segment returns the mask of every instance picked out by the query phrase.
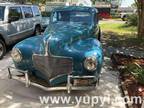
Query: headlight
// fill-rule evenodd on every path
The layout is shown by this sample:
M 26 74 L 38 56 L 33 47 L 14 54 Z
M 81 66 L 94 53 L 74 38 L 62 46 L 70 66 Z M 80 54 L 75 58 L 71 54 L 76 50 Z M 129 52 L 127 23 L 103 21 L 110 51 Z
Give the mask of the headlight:
M 91 71 L 95 71 L 96 70 L 97 62 L 96 57 L 87 57 L 84 62 L 84 66 L 87 70 Z
M 17 62 L 20 62 L 22 60 L 22 56 L 20 50 L 16 48 L 15 47 L 12 51 L 11 55 L 13 60 Z

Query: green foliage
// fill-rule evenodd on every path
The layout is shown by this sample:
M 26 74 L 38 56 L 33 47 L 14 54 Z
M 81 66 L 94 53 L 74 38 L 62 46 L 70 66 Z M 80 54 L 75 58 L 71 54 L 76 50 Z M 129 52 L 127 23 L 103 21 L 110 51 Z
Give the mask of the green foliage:
M 127 24 L 130 26 L 137 26 L 138 24 L 138 18 L 137 14 L 131 14 L 133 15 L 128 15 L 128 16 L 127 20 L 128 18 Z
M 141 67 L 137 64 L 130 64 L 130 66 L 129 64 L 127 68 L 130 73 L 136 78 L 139 83 L 144 84 L 144 68 Z
M 133 8 L 136 8 L 137 7 L 136 3 L 134 3 L 130 6 Z
M 111 17 L 114 18 L 120 18 L 120 16 L 118 12 L 111 12 Z
M 137 27 L 133 26 L 128 26 L 124 23 L 119 23 L 119 21 L 113 22 L 109 21 L 111 22 L 104 22 L 100 23 L 101 29 L 106 32 L 113 32 L 119 34 L 131 34 L 136 33 Z
M 45 17 L 50 17 L 51 13 L 52 12 L 41 12 L 42 16 Z

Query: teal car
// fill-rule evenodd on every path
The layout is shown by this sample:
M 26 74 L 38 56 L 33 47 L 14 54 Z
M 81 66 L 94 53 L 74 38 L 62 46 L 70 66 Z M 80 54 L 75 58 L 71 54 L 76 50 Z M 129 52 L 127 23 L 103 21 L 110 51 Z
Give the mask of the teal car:
M 20 81 L 24 83 L 28 86 L 31 85 L 36 86 L 43 89 L 48 91 L 53 90 L 62 90 L 66 89 L 69 93 L 72 90 L 81 90 L 89 89 L 95 87 L 96 83 L 98 82 L 101 71 L 103 60 L 103 51 L 102 46 L 100 42 L 101 37 L 101 33 L 100 28 L 98 22 L 98 13 L 96 9 L 91 7 L 70 6 L 68 7 L 62 7 L 54 9 L 51 14 L 50 22 L 43 35 L 33 37 L 26 39 L 15 45 L 12 51 L 11 55 L 15 66 L 14 68 L 10 66 L 8 69 L 9 71 L 9 76 L 11 79 L 15 79 Z M 24 79 L 19 76 L 14 76 L 12 72 L 13 69 L 17 70 L 18 72 L 24 76 Z M 40 83 L 38 83 L 45 80 L 46 86 Z M 34 81 L 30 78 L 35 76 L 35 79 L 40 81 Z

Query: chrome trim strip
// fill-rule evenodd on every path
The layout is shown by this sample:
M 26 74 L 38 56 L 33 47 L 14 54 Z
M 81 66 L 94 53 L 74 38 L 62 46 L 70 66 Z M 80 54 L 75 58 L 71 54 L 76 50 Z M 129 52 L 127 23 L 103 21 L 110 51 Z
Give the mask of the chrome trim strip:
M 46 52 L 46 54 L 49 53 L 47 54 L 53 57 L 62 58 L 67 58 L 72 60 L 72 71 L 70 74 L 73 73 L 74 67 L 73 66 L 74 66 L 73 62 L 73 58 L 71 57 L 59 56 L 53 55 L 50 50 L 49 43 L 50 38 L 51 40 L 52 34 L 48 39 L 46 43 L 47 45 L 48 50 L 45 50 L 49 52 Z
M 30 85 L 34 86 L 46 91 L 58 91 L 62 90 L 60 91 L 65 90 L 67 90 L 68 94 L 69 92 L 70 94 L 71 90 L 92 90 L 96 89 L 96 85 L 94 86 L 79 86 L 75 87 L 77 86 L 72 86 L 71 81 L 70 83 L 71 78 L 95 78 L 95 76 L 76 76 L 68 75 L 67 82 L 67 86 L 55 87 L 46 87 L 41 85 L 37 83 L 31 82 L 28 75 L 28 71 L 25 71 L 19 70 L 14 67 L 9 66 L 8 68 L 9 76 L 8 74 L 9 78 L 9 79 L 13 79 L 21 82 L 27 85 L 26 86 L 26 87 L 30 87 Z M 21 78 L 15 75 L 12 75 L 11 69 L 13 69 L 17 71 L 22 73 L 24 76 L 24 78 Z M 98 77 L 97 79 L 99 79 Z
M 32 29 L 34 28 L 29 28 L 31 29 L 27 29 L 16 33 L 14 33 L 10 35 L 7 36 L 9 37 L 21 34 L 27 32 L 34 30 Z
M 60 91 L 67 90 L 67 87 L 63 86 L 64 87 L 45 87 L 39 84 L 32 82 L 30 82 L 30 85 L 34 86 L 46 91 Z M 71 90 L 91 90 L 95 89 L 95 86 L 85 86 L 83 87 L 71 87 L 70 91 Z M 26 81 L 15 76 L 13 76 L 12 79 L 19 81 L 25 84 L 26 82 Z M 69 91 L 68 93 L 70 93 Z

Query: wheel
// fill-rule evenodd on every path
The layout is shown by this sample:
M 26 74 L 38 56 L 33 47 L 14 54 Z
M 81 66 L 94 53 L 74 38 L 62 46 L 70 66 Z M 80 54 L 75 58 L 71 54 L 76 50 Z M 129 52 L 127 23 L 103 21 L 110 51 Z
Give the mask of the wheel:
M 1 39 L 0 42 L 0 58 L 1 60 L 6 52 L 6 48 L 5 44 Z
M 40 26 L 36 26 L 34 34 L 34 35 L 38 36 L 36 35 L 41 35 L 41 27 Z
M 99 28 L 98 39 L 100 42 L 101 40 L 101 30 Z

